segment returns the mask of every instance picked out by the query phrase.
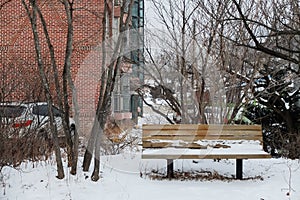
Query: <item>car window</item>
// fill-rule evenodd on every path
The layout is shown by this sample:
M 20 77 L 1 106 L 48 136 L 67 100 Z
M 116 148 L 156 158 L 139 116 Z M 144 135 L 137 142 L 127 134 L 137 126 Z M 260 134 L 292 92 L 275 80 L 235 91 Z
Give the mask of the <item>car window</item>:
M 52 106 L 52 108 L 54 116 L 61 116 L 59 109 L 54 106 Z
M 14 118 L 17 117 L 21 116 L 21 115 L 24 111 L 26 108 L 23 106 L 4 105 L 0 105 L 0 117 Z
M 32 111 L 34 115 L 47 116 L 48 116 L 48 110 L 47 105 L 37 105 L 33 107 Z
M 32 114 L 43 116 L 47 116 L 49 115 L 48 110 L 48 106 L 46 105 L 36 105 L 35 107 L 34 105 L 32 112 L 34 113 Z M 52 106 L 52 108 L 54 116 L 60 116 L 60 111 L 54 106 Z

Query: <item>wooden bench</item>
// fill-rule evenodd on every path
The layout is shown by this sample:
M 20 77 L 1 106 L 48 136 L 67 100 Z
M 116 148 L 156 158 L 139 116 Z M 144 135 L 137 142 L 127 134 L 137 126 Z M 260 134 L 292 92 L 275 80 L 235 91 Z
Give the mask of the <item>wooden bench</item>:
M 170 179 L 174 176 L 173 167 L 173 160 L 178 159 L 236 159 L 236 179 L 243 179 L 243 159 L 255 159 L 272 158 L 269 154 L 263 151 L 262 129 L 260 125 L 206 125 L 188 124 L 166 125 L 152 125 L 143 125 L 142 144 L 143 148 L 142 157 L 144 159 L 167 159 L 167 175 Z

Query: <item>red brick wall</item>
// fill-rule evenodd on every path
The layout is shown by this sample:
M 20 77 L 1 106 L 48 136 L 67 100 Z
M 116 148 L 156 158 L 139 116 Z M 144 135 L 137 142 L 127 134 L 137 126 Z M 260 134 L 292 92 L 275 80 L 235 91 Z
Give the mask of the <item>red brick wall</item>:
M 36 59 L 31 26 L 21 1 L 15 0 L 5 5 L 0 12 L 0 82 L 0 89 L 5 91 L 6 95 L 10 91 L 8 96 L 3 100 L 10 101 L 24 101 L 43 100 L 43 93 L 40 88 L 38 71 L 37 70 Z M 94 116 L 95 104 L 100 75 L 101 57 L 98 47 L 101 43 L 103 8 L 103 0 L 92 0 L 86 1 L 82 0 L 80 1 L 75 1 L 74 22 L 74 36 L 72 66 L 72 76 L 77 88 L 77 97 L 80 110 L 80 124 L 82 132 L 89 131 Z M 41 9 L 46 20 L 51 40 L 55 50 L 55 56 L 60 73 L 62 72 L 64 61 L 67 30 L 67 26 L 65 13 L 63 5 L 58 1 L 42 1 Z M 41 39 L 41 43 L 44 61 L 50 74 L 51 74 L 50 60 L 48 50 L 45 39 L 40 28 L 39 32 Z M 49 74 L 49 80 L 53 83 L 53 79 Z

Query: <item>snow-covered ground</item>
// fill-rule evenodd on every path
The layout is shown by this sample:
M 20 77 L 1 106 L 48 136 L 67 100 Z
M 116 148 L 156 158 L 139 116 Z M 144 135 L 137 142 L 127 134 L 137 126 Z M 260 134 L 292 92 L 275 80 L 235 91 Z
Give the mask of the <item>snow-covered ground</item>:
M 300 200 L 300 176 L 299 161 L 294 161 L 283 159 L 249 160 L 244 160 L 244 178 L 250 177 L 261 176 L 263 179 L 237 180 L 224 181 L 218 180 L 209 181 L 205 180 L 189 180 L 185 181 L 175 180 L 152 180 L 144 174 L 157 170 L 164 173 L 166 162 L 163 160 L 141 160 L 141 156 L 138 151 L 137 153 L 129 153 L 111 156 L 103 156 L 101 161 L 102 165 L 102 178 L 97 182 L 92 182 L 90 178 L 92 167 L 90 172 L 84 172 L 79 168 L 79 173 L 75 176 L 68 174 L 64 180 L 59 180 L 55 178 L 56 172 L 55 164 L 50 162 L 30 163 L 24 163 L 18 170 L 7 167 L 2 170 L 0 185 L 0 200 L 16 200 L 51 199 L 55 200 L 62 199 L 83 200 L 87 199 L 116 200 L 127 199 L 131 200 L 135 199 L 139 200 L 168 199 L 176 200 L 189 199 L 209 199 L 236 200 L 247 199 L 251 200 L 255 199 L 260 200 L 280 200 L 287 199 Z M 190 160 L 179 160 L 175 162 L 175 169 L 179 170 L 188 171 L 193 170 L 216 171 L 220 174 L 229 177 L 235 174 L 235 160 L 221 160 L 219 163 L 212 160 L 197 160 L 197 162 Z M 82 165 L 82 158 L 78 164 Z M 286 194 L 290 192 L 289 196 Z
M 248 178 L 259 177 L 259 178 L 244 180 L 189 180 L 156 180 L 150 179 L 148 175 L 152 170 L 160 172 L 166 172 L 166 160 L 145 160 L 141 159 L 141 151 L 129 152 L 126 153 L 101 157 L 101 179 L 97 182 L 91 181 L 92 167 L 89 172 L 83 172 L 80 166 L 82 165 L 82 156 L 79 160 L 78 167 L 78 174 L 74 176 L 69 174 L 67 167 L 65 168 L 66 174 L 66 178 L 62 180 L 56 179 L 56 167 L 54 159 L 44 162 L 34 163 L 30 162 L 24 163 L 17 169 L 5 167 L 0 175 L 0 200 L 33 200 L 37 199 L 48 200 L 83 200 L 87 199 L 116 200 L 147 200 L 170 199 L 175 200 L 190 199 L 195 200 L 199 199 L 246 200 L 282 200 L 287 199 L 300 200 L 300 164 L 298 160 L 278 159 L 272 159 L 244 160 L 243 178 Z M 220 160 L 219 162 L 211 160 L 175 160 L 175 170 L 184 172 L 197 171 L 216 172 L 227 177 L 235 176 L 235 160 Z M 148 118 L 144 118 L 140 123 L 147 123 Z

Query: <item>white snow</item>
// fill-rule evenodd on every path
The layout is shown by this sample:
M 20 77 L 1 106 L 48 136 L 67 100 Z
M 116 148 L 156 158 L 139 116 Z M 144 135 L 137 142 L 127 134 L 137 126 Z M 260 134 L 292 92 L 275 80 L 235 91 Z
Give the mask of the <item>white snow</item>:
M 262 149 L 262 145 L 260 145 L 260 141 L 248 140 L 229 140 L 225 141 L 213 140 L 200 140 L 195 143 L 207 148 L 199 149 L 188 149 L 174 148 L 180 146 L 186 142 L 179 140 L 151 140 L 152 143 L 162 142 L 173 143 L 172 147 L 168 148 L 160 149 L 144 149 L 142 154 L 149 154 L 153 155 L 158 154 L 177 155 L 181 154 L 182 155 L 205 155 L 209 154 L 216 155 L 239 155 L 244 154 L 269 155 Z M 229 147 L 227 148 L 215 148 L 213 147 L 218 144 L 219 144 Z
M 239 155 L 243 154 L 252 155 L 268 155 L 267 153 L 263 151 L 256 145 L 252 145 L 244 146 L 240 144 L 234 146 L 234 148 L 213 148 L 209 147 L 206 149 L 189 149 L 173 148 L 153 149 L 147 149 L 143 151 L 143 155 L 149 154 L 154 155 L 156 154 L 161 155 L 165 154 L 168 155 L 209 155 L 207 154 L 216 155 Z
M 90 178 L 93 169 L 92 165 L 89 172 L 83 172 L 81 167 L 82 163 L 82 157 L 80 157 L 78 165 L 78 173 L 74 176 L 68 173 L 68 168 L 65 166 L 66 178 L 62 180 L 55 179 L 56 173 L 55 159 L 45 162 L 31 163 L 33 162 L 25 162 L 17 169 L 7 167 L 3 168 L 0 177 L 0 200 L 34 200 L 38 199 L 47 200 L 83 200 L 88 199 L 92 200 L 96 199 L 107 200 L 157 200 L 164 199 L 181 200 L 185 199 L 200 200 L 216 200 L 214 199 L 230 200 L 300 200 L 300 165 L 299 160 L 279 159 L 254 159 L 244 160 L 243 165 L 243 178 L 261 176 L 263 180 L 257 179 L 224 181 L 218 180 L 207 181 L 191 180 L 182 181 L 176 180 L 151 180 L 146 174 L 154 170 L 165 173 L 166 171 L 166 161 L 158 159 L 141 159 L 141 151 L 133 152 L 128 151 L 118 155 L 101 156 L 101 179 L 97 182 L 92 182 Z M 218 162 L 211 160 L 202 159 L 200 160 L 175 160 L 174 165 L 176 170 L 187 172 L 192 171 L 205 171 L 216 172 L 227 177 L 235 176 L 235 160 L 221 160 Z M 144 118 L 140 123 L 146 123 L 151 118 Z M 213 149 L 213 151 L 218 151 L 218 149 Z M 244 149 L 238 149 L 239 152 Z M 66 160 L 63 164 L 66 166 Z
M 140 160 L 140 153 L 128 153 L 114 156 L 103 156 L 101 162 L 102 166 L 102 177 L 97 183 L 90 180 L 91 171 L 86 173 L 79 168 L 79 173 L 75 176 L 68 174 L 65 179 L 59 180 L 55 178 L 56 172 L 56 168 L 54 164 L 42 162 L 34 164 L 29 162 L 22 165 L 19 170 L 7 167 L 3 169 L 0 190 L 0 200 L 16 200 L 20 199 L 24 200 L 41 199 L 66 199 L 83 200 L 87 199 L 116 200 L 137 200 L 170 199 L 174 200 L 191 199 L 212 199 L 233 200 L 248 199 L 282 200 L 287 199 L 300 200 L 300 175 L 299 162 L 282 159 L 244 160 L 244 177 L 254 177 L 260 175 L 265 180 L 242 180 L 222 181 L 218 180 L 210 181 L 196 181 L 190 180 L 186 181 L 170 180 L 151 180 L 145 176 L 145 172 L 150 172 L 152 169 L 157 170 L 164 171 L 166 163 L 164 160 Z M 230 176 L 235 174 L 235 160 L 221 160 L 219 163 L 212 160 L 197 160 L 197 163 L 190 160 L 176 160 L 174 168 L 186 171 L 193 170 L 203 170 L 216 171 L 221 174 Z M 291 171 L 291 189 L 290 196 L 286 196 L 289 191 L 290 169 Z M 80 158 L 79 166 L 82 161 Z

